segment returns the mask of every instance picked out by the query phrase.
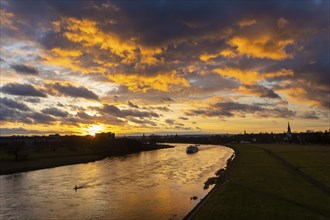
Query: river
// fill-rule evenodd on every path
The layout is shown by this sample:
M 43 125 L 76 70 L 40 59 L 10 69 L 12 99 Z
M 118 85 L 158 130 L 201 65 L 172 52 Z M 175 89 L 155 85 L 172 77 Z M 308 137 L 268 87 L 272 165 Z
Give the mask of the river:
M 199 146 L 200 151 L 194 154 L 186 154 L 185 149 L 189 144 L 173 144 L 175 148 L 164 149 L 142 152 L 121 157 L 111 157 L 95 162 L 80 164 L 0 176 L 0 219 L 122 219 L 126 220 L 133 219 L 181 219 L 210 191 L 203 189 L 204 182 L 218 170 L 226 165 L 226 161 L 232 154 L 234 150 L 222 146 L 206 145 Z M 197 196 L 198 200 L 191 200 L 191 196 Z M 81 188 L 77 191 L 73 189 L 76 185 Z

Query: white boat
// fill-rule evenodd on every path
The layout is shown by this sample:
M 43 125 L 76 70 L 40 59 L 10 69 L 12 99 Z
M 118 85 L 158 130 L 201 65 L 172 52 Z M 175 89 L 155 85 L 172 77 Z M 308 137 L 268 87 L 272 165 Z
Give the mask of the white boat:
M 198 152 L 198 150 L 199 150 L 197 146 L 191 145 L 186 148 L 186 153 L 188 154 L 192 154 Z

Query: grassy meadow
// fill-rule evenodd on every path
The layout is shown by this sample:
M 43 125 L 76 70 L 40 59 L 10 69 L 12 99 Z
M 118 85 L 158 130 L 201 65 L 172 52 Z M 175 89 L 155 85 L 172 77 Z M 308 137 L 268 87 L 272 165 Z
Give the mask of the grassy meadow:
M 229 180 L 224 184 L 216 187 L 208 198 L 192 216 L 192 219 L 330 219 L 330 197 L 329 193 L 330 185 L 330 146 L 315 146 L 293 145 L 271 144 L 266 145 L 260 144 L 238 144 L 233 146 L 236 156 L 229 171 Z

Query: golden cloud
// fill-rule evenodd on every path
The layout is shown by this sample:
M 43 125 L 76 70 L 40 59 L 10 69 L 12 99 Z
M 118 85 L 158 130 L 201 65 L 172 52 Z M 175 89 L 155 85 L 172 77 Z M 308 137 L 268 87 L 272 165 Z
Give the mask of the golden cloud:
M 78 57 L 82 55 L 82 52 L 77 50 L 69 50 L 58 48 L 54 48 L 51 50 L 55 55 L 59 56 L 70 57 Z
M 109 76 L 109 79 L 118 84 L 124 85 L 128 87 L 131 91 L 138 92 L 143 91 L 141 92 L 146 92 L 151 89 L 153 89 L 163 91 L 168 91 L 171 85 L 184 86 L 188 86 L 190 85 L 188 81 L 184 78 L 180 76 L 174 71 L 173 71 L 169 73 L 158 74 L 154 76 L 147 76 L 136 74 L 131 75 L 121 74 L 116 74 Z
M 47 53 L 47 52 L 43 54 L 43 63 L 47 65 L 50 65 L 58 67 L 67 68 L 72 70 L 75 71 L 87 74 L 88 73 L 96 72 L 101 73 L 105 73 L 107 69 L 101 66 L 92 66 L 86 67 L 82 66 L 81 59 L 80 61 L 79 57 L 82 53 L 80 51 L 70 50 L 66 50 L 58 48 L 55 48 L 51 50 L 51 53 Z
M 246 37 L 240 36 L 236 36 L 230 39 L 228 42 L 229 45 L 235 48 L 240 55 L 245 55 L 249 57 L 262 58 L 267 58 L 277 60 L 281 60 L 287 58 L 292 58 L 292 55 L 287 53 L 285 49 L 288 45 L 292 45 L 295 41 L 292 39 L 277 39 L 267 34 L 262 36 L 258 36 L 253 39 L 250 39 Z
M 62 32 L 62 35 L 70 41 L 79 44 L 78 49 L 74 49 L 54 48 L 50 51 L 46 51 L 43 57 L 45 64 L 59 66 L 84 73 L 106 73 L 109 68 L 118 66 L 121 62 L 125 64 L 135 62 L 139 65 L 154 65 L 163 61 L 156 58 L 155 56 L 163 52 L 160 48 L 149 48 L 138 45 L 133 39 L 128 41 L 121 40 L 115 33 L 106 33 L 98 27 L 96 22 L 88 19 L 63 18 L 60 20 L 52 22 L 53 27 L 55 32 Z M 92 57 L 93 63 L 89 63 L 88 68 L 81 58 L 82 55 L 91 55 L 88 57 Z M 109 51 L 122 59 L 119 61 L 111 57 L 110 53 L 106 59 L 101 56 Z
M 161 54 L 162 50 L 160 48 L 152 49 L 140 47 L 141 55 L 141 59 L 140 63 L 144 64 L 153 65 L 154 65 L 160 62 L 160 61 L 153 56 L 157 55 Z
M 258 81 L 264 80 L 268 78 L 280 77 L 289 76 L 293 76 L 293 71 L 288 69 L 282 69 L 276 72 L 262 73 L 257 72 L 259 71 L 253 70 L 242 70 L 238 68 L 224 67 L 226 68 L 217 68 L 212 71 L 221 75 L 221 76 L 234 78 L 240 81 L 241 83 L 246 84 L 254 84 Z
M 284 81 L 281 86 L 284 88 L 277 89 L 277 92 L 280 93 L 284 94 L 287 98 L 288 96 L 289 102 L 290 102 L 301 105 L 303 103 L 313 106 L 322 106 L 322 103 L 318 100 L 316 100 L 308 98 L 308 93 L 306 89 L 301 87 L 293 86 L 291 81 Z M 305 82 L 300 82 L 305 84 L 307 83 Z
M 239 80 L 241 82 L 245 84 L 253 84 L 257 81 L 262 79 L 260 75 L 257 71 L 251 70 L 243 70 L 236 68 L 224 67 L 226 68 L 217 68 L 212 71 L 226 77 L 232 77 Z
M 107 33 L 103 31 L 97 26 L 97 22 L 87 19 L 66 18 L 59 21 L 53 22 L 54 29 L 58 31 L 62 30 L 64 31 L 63 35 L 69 40 L 76 43 L 79 43 L 84 47 L 81 49 L 85 50 L 90 47 L 96 47 L 102 50 L 108 50 L 112 53 L 122 58 L 121 63 L 130 63 L 134 61 L 139 61 L 143 64 L 153 65 L 157 63 L 158 61 L 154 56 L 162 52 L 160 48 L 146 48 L 141 46 L 137 44 L 133 38 L 130 40 L 122 40 L 119 36 L 114 33 L 108 32 Z M 140 51 L 139 55 L 137 51 Z
M 233 58 L 238 56 L 236 52 L 230 49 L 224 49 L 220 51 L 219 52 L 219 53 L 212 54 L 206 53 L 205 53 L 201 55 L 200 56 L 200 60 L 204 61 L 205 62 L 209 61 L 210 59 L 217 58 L 219 56 L 221 56 L 229 58 Z
M 200 56 L 200 60 L 204 61 L 205 62 L 209 60 L 210 59 L 212 59 L 218 57 L 218 54 L 211 54 L 205 53 L 201 55 Z

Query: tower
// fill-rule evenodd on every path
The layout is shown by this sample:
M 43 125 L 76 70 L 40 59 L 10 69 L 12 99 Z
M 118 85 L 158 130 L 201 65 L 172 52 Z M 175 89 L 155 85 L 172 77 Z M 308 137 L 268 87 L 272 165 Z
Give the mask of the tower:
M 291 134 L 291 130 L 289 122 L 288 121 L 288 126 L 287 133 L 290 134 Z

